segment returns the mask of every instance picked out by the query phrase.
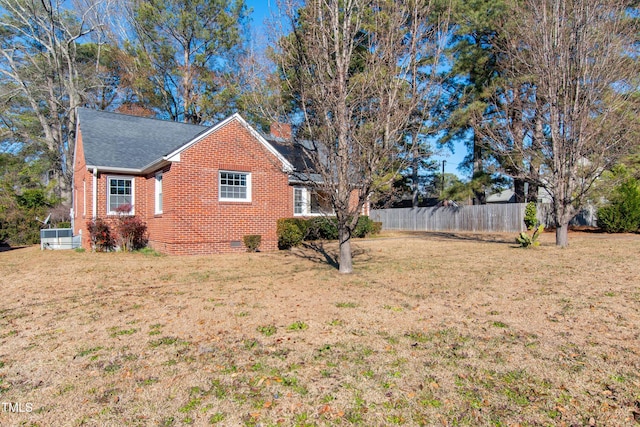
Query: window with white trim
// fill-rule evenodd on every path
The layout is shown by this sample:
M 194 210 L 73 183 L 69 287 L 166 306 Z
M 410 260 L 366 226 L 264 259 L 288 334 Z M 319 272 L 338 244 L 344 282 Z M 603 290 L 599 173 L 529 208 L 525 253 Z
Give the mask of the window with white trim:
M 333 210 L 330 205 L 328 196 L 315 190 L 304 187 L 294 187 L 294 215 L 309 216 L 328 214 L 333 214 Z
M 244 172 L 220 171 L 219 174 L 219 200 L 224 201 L 251 202 L 251 174 Z
M 159 173 L 155 175 L 155 214 L 163 214 L 163 173 Z
M 306 205 L 305 194 L 306 192 L 304 188 L 294 187 L 294 215 L 304 215 L 306 212 Z
M 123 177 L 111 176 L 107 178 L 107 200 L 108 214 L 113 215 L 118 214 L 118 208 L 128 205 L 130 208 L 129 214 L 134 214 L 134 179 L 131 177 Z

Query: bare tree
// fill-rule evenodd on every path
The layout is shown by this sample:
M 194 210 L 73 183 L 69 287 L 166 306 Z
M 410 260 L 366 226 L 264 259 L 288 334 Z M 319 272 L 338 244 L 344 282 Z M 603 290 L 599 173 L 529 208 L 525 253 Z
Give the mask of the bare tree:
M 76 124 L 75 108 L 83 103 L 83 96 L 86 91 L 100 84 L 91 73 L 81 73 L 82 62 L 78 60 L 78 45 L 82 39 L 88 40 L 88 36 L 101 27 L 100 18 L 107 15 L 104 8 L 107 2 L 100 2 L 76 3 L 72 9 L 67 9 L 63 0 L 0 0 L 0 29 L 2 38 L 0 48 L 0 102 L 3 107 L 0 113 L 3 128 L 10 137 L 28 144 L 44 143 L 45 153 L 51 164 L 51 170 L 58 182 L 58 195 L 68 199 L 70 195 L 75 128 Z
M 499 63 L 504 76 L 493 96 L 493 103 L 489 113 L 484 115 L 479 130 L 502 166 L 503 171 L 516 179 L 529 181 L 532 185 L 544 188 L 552 198 L 556 229 L 556 244 L 563 247 L 568 244 L 568 224 L 584 204 L 594 181 L 628 152 L 634 143 L 630 129 L 638 119 L 634 111 L 633 95 L 638 86 L 638 48 L 633 43 L 638 33 L 637 9 L 632 11 L 632 1 L 612 0 L 513 0 L 510 6 L 514 21 L 505 27 Z
M 416 114 L 429 114 L 423 100 L 434 98 L 439 60 L 443 50 L 447 16 L 435 1 L 349 0 L 308 0 L 303 7 L 290 3 L 281 5 L 280 10 L 285 13 L 291 26 L 291 33 L 279 39 L 276 51 L 283 82 L 283 90 L 292 109 L 290 117 L 301 118 L 297 131 L 297 138 L 308 162 L 305 177 L 308 184 L 327 196 L 337 218 L 339 239 L 339 271 L 347 274 L 353 271 L 350 237 L 369 194 L 379 186 L 383 186 L 404 167 L 399 147 L 415 121 Z

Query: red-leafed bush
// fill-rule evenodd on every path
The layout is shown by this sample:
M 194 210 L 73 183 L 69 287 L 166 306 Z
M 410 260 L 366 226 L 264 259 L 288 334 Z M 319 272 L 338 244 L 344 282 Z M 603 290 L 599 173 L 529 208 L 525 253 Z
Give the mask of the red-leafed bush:
M 145 248 L 148 242 L 147 229 L 146 223 L 137 216 L 131 214 L 133 207 L 131 204 L 122 204 L 115 209 L 118 215 L 118 218 L 116 223 L 117 241 L 118 246 L 121 251 L 126 252 Z
M 87 226 L 93 251 L 104 252 L 112 250 L 116 244 L 111 234 L 111 230 L 108 224 L 103 219 L 98 218 L 87 222 Z
M 127 216 L 123 215 L 119 217 L 116 225 L 118 236 L 118 244 L 121 251 L 125 252 L 144 248 L 148 242 L 146 223 L 136 216 Z

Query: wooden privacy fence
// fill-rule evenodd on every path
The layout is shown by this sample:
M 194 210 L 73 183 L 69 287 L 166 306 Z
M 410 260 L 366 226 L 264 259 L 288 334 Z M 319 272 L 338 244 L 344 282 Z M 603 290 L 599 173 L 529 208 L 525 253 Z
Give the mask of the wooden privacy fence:
M 508 204 L 476 205 L 467 205 L 421 208 L 407 208 L 372 210 L 369 217 L 377 222 L 381 222 L 384 230 L 433 231 L 463 231 L 486 232 L 520 232 L 526 229 L 524 222 L 525 203 L 510 203 Z
M 526 203 L 509 203 L 506 204 L 468 205 L 421 208 L 406 208 L 371 210 L 370 218 L 383 224 L 383 229 L 392 230 L 425 231 L 459 231 L 516 232 L 525 231 L 524 216 Z M 587 205 L 571 220 L 570 225 L 576 225 L 597 226 L 596 208 L 592 205 Z M 537 203 L 537 221 L 547 227 L 554 226 L 551 204 Z

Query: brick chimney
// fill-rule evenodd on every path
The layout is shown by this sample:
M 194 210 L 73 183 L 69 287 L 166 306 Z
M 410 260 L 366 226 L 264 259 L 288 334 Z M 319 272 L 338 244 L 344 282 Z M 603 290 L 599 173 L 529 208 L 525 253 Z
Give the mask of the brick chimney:
M 291 125 L 285 123 L 273 122 L 270 127 L 270 132 L 273 137 L 277 138 L 281 138 L 287 140 L 291 140 L 292 132 Z

